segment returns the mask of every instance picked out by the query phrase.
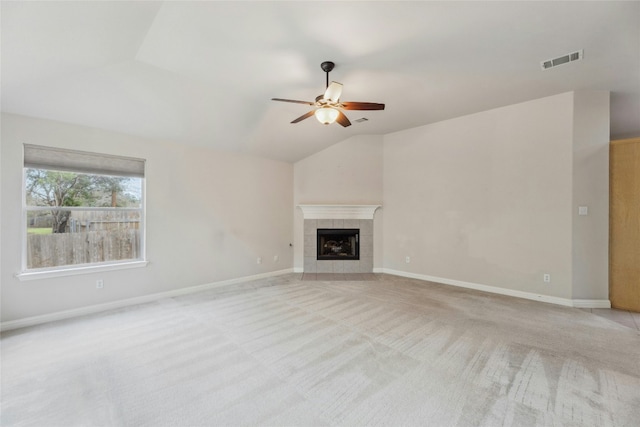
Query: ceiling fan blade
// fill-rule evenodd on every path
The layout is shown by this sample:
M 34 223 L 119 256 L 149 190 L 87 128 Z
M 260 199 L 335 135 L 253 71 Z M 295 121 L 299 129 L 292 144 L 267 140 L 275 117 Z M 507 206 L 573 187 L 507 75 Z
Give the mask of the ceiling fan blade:
M 340 106 L 346 110 L 384 110 L 385 104 L 378 103 L 362 102 L 342 102 Z
M 350 126 L 352 124 L 343 112 L 339 111 L 339 114 L 336 120 L 341 126 L 346 127 Z
M 292 124 L 297 123 L 315 114 L 315 110 L 312 110 L 301 116 L 297 118 L 291 122 Z
M 306 101 L 294 100 L 277 98 L 273 98 L 270 100 L 283 102 L 296 103 L 310 105 L 315 105 L 315 103 Z
M 325 91 L 324 98 L 325 101 L 337 103 L 341 95 L 343 85 L 340 83 L 332 81 Z

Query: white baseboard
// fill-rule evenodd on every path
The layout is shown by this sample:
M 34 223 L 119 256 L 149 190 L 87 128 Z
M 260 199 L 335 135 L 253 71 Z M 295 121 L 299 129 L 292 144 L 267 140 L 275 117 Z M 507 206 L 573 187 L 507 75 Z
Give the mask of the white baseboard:
M 611 304 L 610 300 L 601 300 L 579 299 L 572 299 L 573 307 L 578 308 L 611 308 Z
M 383 268 L 380 272 L 393 275 L 427 281 L 487 292 L 515 297 L 559 305 L 577 308 L 611 308 L 610 300 L 569 299 L 539 294 L 485 285 L 474 283 L 426 275 L 412 273 Z
M 0 323 L 0 331 L 5 331 L 71 318 L 139 304 L 151 302 L 161 299 L 174 297 L 234 284 L 256 280 L 292 273 L 292 268 L 282 270 L 237 278 L 184 288 L 122 300 L 57 312 L 49 314 L 8 321 Z
M 294 273 L 304 273 L 304 269 L 299 267 L 295 267 L 293 270 Z M 374 268 L 372 272 L 375 273 L 382 273 L 384 272 L 382 268 Z

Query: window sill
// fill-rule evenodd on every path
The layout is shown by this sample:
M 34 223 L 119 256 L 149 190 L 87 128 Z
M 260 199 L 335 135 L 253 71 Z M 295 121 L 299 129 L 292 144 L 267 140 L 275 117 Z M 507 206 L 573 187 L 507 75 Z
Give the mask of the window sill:
M 16 277 L 21 281 L 26 281 L 51 278 L 77 275 L 108 271 L 137 268 L 142 268 L 148 266 L 148 261 L 128 261 L 126 262 L 105 264 L 101 265 L 95 265 L 79 267 L 68 267 L 57 269 L 51 269 L 35 271 L 27 271 L 16 274 Z

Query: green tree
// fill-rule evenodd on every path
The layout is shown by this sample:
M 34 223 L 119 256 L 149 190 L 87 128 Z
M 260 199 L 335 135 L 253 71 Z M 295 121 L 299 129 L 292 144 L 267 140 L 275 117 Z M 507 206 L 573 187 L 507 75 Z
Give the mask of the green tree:
M 105 195 L 109 197 L 109 207 L 122 207 L 122 204 L 118 204 L 118 194 L 122 194 L 124 192 L 128 178 L 105 176 L 94 176 L 93 179 L 95 192 L 97 196 L 103 199 Z
M 27 203 L 38 206 L 48 206 L 58 208 L 62 207 L 85 206 L 92 203 L 95 198 L 93 191 L 95 185 L 90 177 L 83 174 L 35 169 L 27 169 L 26 185 L 27 193 Z M 66 232 L 67 223 L 71 215 L 71 210 L 52 209 L 51 213 L 53 218 L 52 233 L 62 233 Z

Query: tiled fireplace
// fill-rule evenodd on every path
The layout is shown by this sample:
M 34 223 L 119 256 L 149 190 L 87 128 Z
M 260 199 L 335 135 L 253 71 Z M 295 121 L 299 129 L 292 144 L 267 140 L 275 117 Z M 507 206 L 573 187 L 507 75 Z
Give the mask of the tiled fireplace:
M 380 205 L 299 205 L 304 214 L 304 273 L 373 273 L 373 213 Z M 318 237 L 319 231 L 322 244 L 322 248 L 318 246 Z M 332 252 L 335 256 L 326 256 Z M 357 250 L 353 247 L 357 242 Z

